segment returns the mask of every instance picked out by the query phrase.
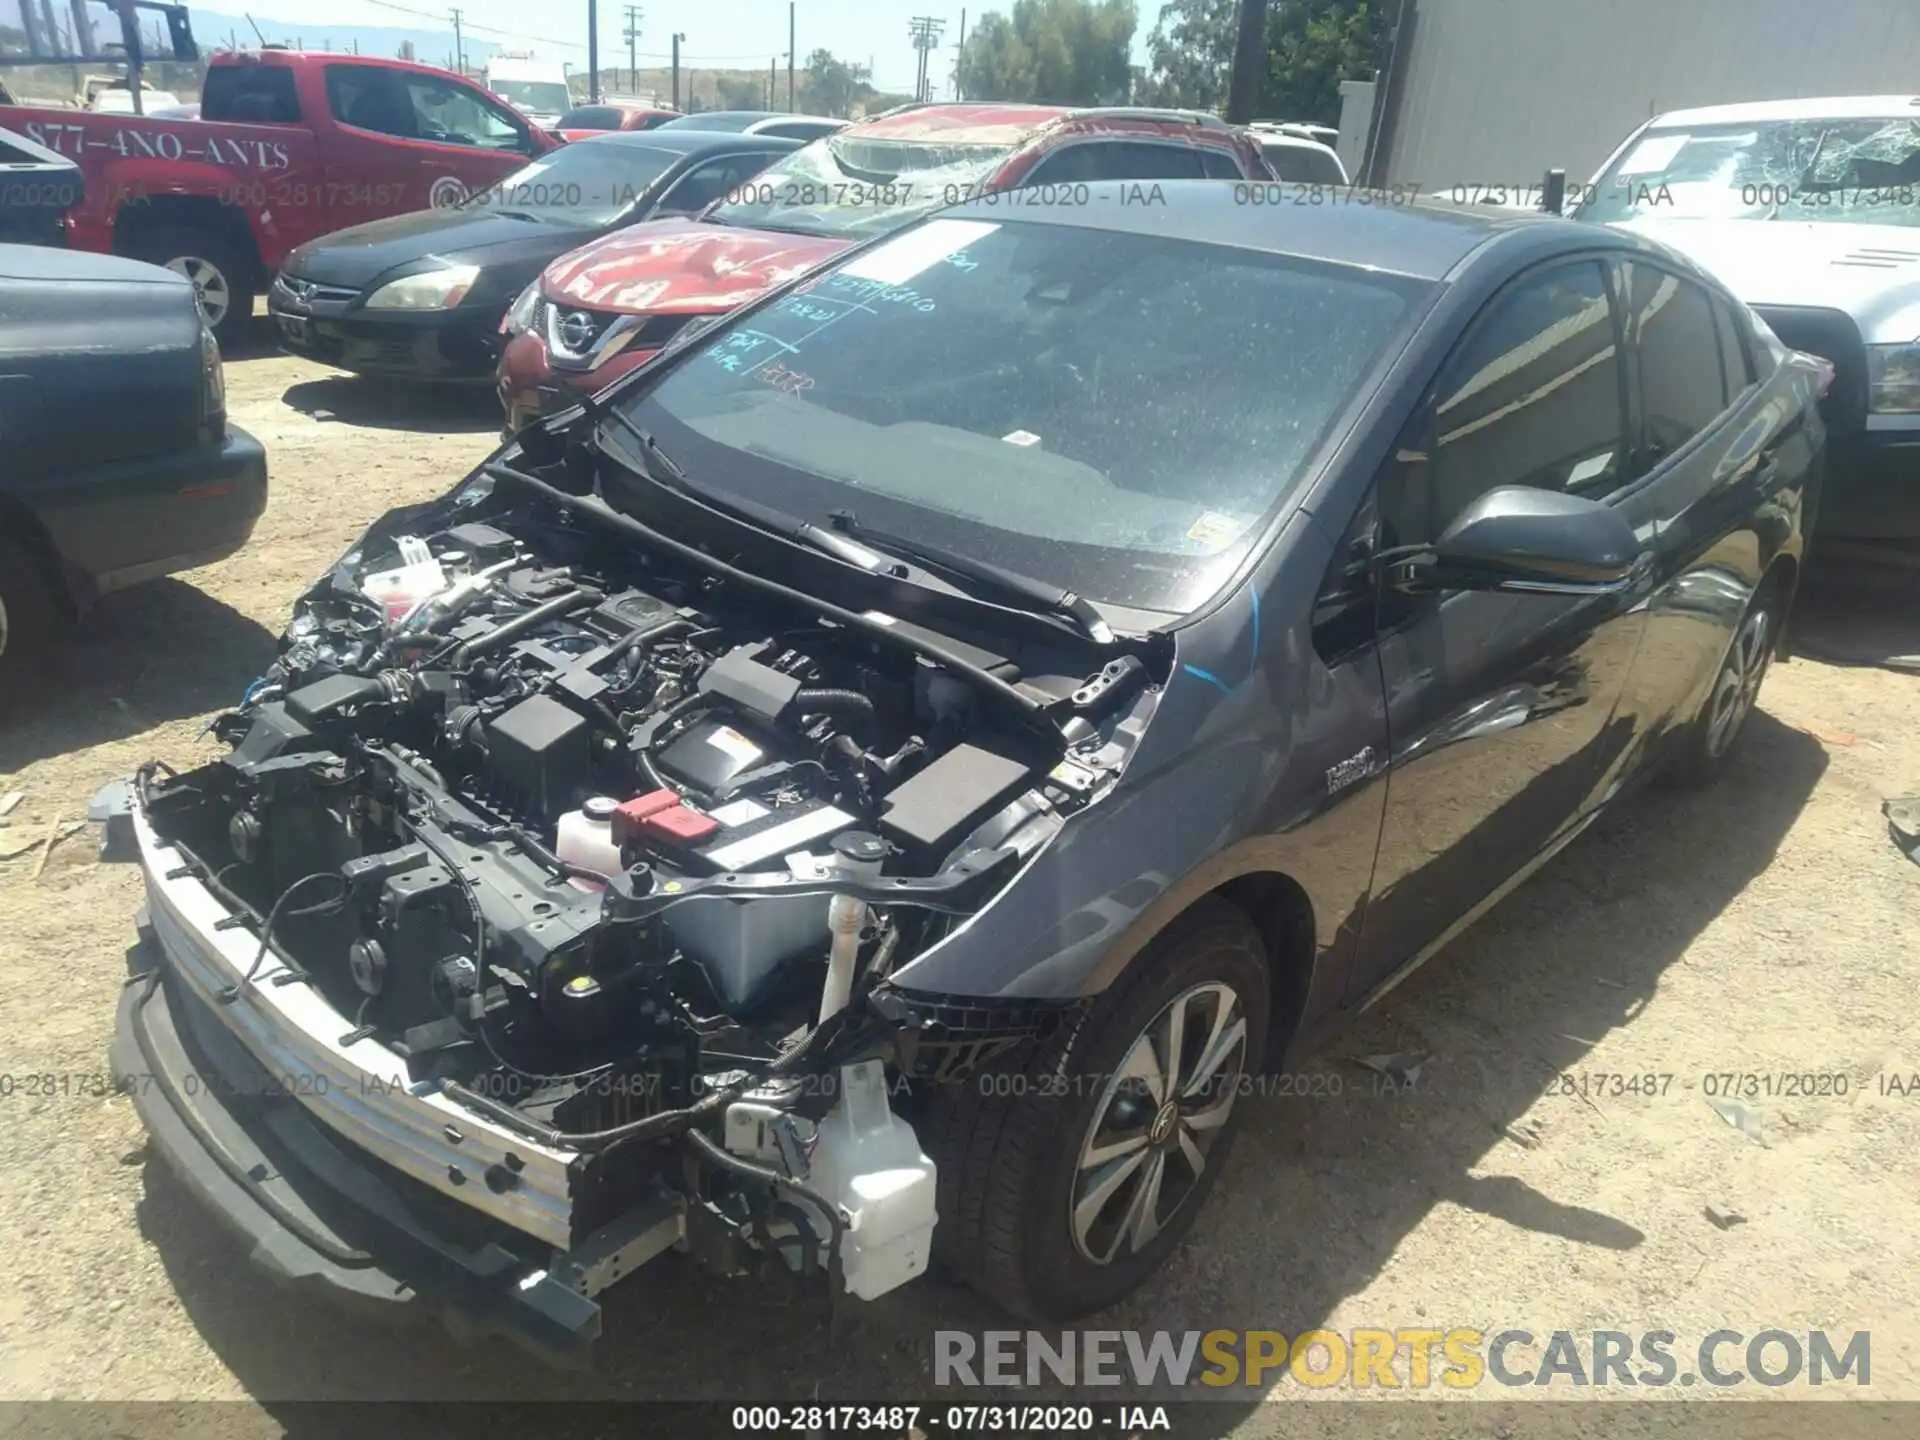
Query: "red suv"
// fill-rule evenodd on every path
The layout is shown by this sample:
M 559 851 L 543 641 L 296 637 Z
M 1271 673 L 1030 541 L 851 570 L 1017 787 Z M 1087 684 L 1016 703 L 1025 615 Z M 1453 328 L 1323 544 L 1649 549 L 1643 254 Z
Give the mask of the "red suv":
M 1270 179 L 1256 144 L 1211 115 L 1135 108 L 1084 109 L 1020 104 L 934 104 L 902 108 L 816 141 L 756 175 L 698 218 L 636 225 L 563 256 L 520 296 L 505 318 L 498 384 L 510 431 L 604 387 L 647 360 L 690 322 L 724 313 L 863 240 L 945 205 L 1000 189 L 1041 187 L 1034 200 L 1072 205 L 1082 185 L 1095 180 Z

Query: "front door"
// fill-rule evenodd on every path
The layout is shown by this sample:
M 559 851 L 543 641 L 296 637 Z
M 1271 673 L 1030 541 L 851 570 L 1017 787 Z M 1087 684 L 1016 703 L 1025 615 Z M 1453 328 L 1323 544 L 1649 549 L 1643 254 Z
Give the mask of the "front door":
M 540 147 L 525 121 L 475 88 L 454 78 L 381 67 L 341 63 L 327 67 L 326 92 L 336 127 L 324 137 L 328 193 L 334 229 L 405 211 L 456 205 L 473 192 L 499 182 L 526 164 Z M 403 195 L 400 203 L 390 203 L 395 192 Z
M 1582 822 L 1640 631 L 1639 597 L 1424 590 L 1391 564 L 1383 567 L 1376 640 L 1387 700 L 1390 756 L 1381 845 L 1348 999 L 1358 1000 L 1423 955 L 1534 858 L 1572 834 Z M 1379 483 L 1379 543 L 1388 550 L 1431 543 L 1472 500 L 1501 485 L 1539 486 L 1599 500 L 1625 484 L 1630 449 L 1617 310 L 1602 264 L 1584 259 L 1529 272 L 1498 293 L 1464 335 Z

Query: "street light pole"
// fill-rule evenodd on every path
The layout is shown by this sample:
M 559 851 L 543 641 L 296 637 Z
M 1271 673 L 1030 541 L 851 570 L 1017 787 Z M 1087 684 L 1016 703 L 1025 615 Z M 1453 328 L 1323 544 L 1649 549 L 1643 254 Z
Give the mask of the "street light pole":
M 795 86 L 795 42 L 796 30 L 795 5 L 794 0 L 789 1 L 789 49 L 788 54 L 789 112 L 794 113 L 796 109 Z

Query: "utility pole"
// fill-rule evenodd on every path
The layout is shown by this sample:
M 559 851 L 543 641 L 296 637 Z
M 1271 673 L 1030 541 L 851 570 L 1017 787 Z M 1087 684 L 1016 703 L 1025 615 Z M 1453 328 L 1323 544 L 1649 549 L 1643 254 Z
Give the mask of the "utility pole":
M 588 44 L 589 66 L 589 103 L 596 103 L 600 100 L 599 82 L 597 0 L 588 0 L 588 17 L 589 31 Z
M 918 71 L 915 97 L 916 101 L 924 102 L 930 98 L 928 54 L 938 45 L 945 23 L 940 17 L 916 16 L 909 20 L 910 41 L 918 53 Z
M 676 110 L 680 109 L 680 46 L 685 37 L 684 33 L 675 33 L 671 38 L 672 57 L 671 62 L 672 84 L 672 108 Z
M 775 99 L 777 87 L 777 56 L 770 58 L 766 108 L 770 110 L 775 108 Z
M 794 113 L 796 109 L 795 78 L 795 44 L 796 30 L 795 5 L 794 0 L 790 0 L 789 7 L 788 93 L 789 113 Z
M 452 8 L 451 13 L 456 45 L 455 56 L 457 64 L 457 72 L 464 76 L 466 71 L 463 42 L 461 29 L 462 11 L 458 8 Z
M 641 7 L 634 5 L 626 5 L 627 26 L 623 33 L 629 48 L 630 91 L 637 94 L 637 68 L 636 47 L 640 32 L 640 20 L 643 13 Z
M 1266 41 L 1267 0 L 1239 0 L 1239 20 L 1231 69 L 1225 119 L 1231 124 L 1243 125 L 1252 120 L 1258 104 L 1262 78 L 1267 68 Z
M 957 103 L 964 99 L 964 55 L 967 15 L 964 7 L 961 14 L 953 80 L 954 90 L 954 98 Z

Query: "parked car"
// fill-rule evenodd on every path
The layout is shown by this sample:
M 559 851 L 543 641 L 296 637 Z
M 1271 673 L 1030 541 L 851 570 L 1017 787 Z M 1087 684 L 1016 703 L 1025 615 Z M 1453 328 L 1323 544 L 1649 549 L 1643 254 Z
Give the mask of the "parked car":
M 1912 543 L 1920 533 L 1920 96 L 1795 99 L 1678 111 L 1658 116 L 1628 137 L 1589 185 L 1576 216 L 1654 236 L 1692 255 L 1758 311 L 1786 343 L 1830 359 L 1838 374 L 1825 408 L 1834 453 L 1816 527 L 1824 538 Z
M 799 148 L 799 142 L 764 136 L 684 131 L 604 134 L 563 146 L 453 208 L 438 209 L 361 224 L 308 243 L 291 253 L 269 293 L 269 308 L 284 350 L 360 374 L 418 380 L 491 380 L 499 357 L 500 326 L 510 304 L 555 258 L 601 235 L 658 217 L 692 215 L 748 182 L 771 162 Z
M 244 545 L 266 503 L 267 469 L 261 444 L 226 419 L 221 357 L 198 313 L 190 282 L 168 270 L 129 260 L 38 246 L 0 244 L 0 435 L 5 437 L 5 463 L 0 466 L 0 700 L 16 690 L 26 669 L 50 643 L 61 618 L 80 614 L 106 593 L 222 558 Z
M 1257 146 L 1244 134 L 1211 117 L 1157 110 L 1080 110 L 1051 106 L 958 104 L 909 107 L 856 125 L 787 157 L 698 219 L 650 224 L 587 246 L 555 262 L 511 314 L 498 382 L 509 430 L 593 391 L 644 363 L 678 332 L 743 303 L 846 248 L 940 207 L 978 194 L 1029 187 L 1042 203 L 1074 204 L 1095 179 L 1271 178 Z M 556 344 L 563 323 L 574 339 Z
M 87 198 L 67 215 L 66 242 L 73 249 L 122 254 L 170 267 L 192 281 L 207 320 L 223 343 L 236 343 L 251 321 L 254 300 L 295 246 L 346 225 L 456 202 L 470 190 L 494 183 L 558 143 L 482 87 L 447 71 L 408 62 L 278 49 L 214 54 L 207 62 L 199 120 L 185 120 L 30 107 L 9 110 L 8 125 L 80 165 Z
M 808 116 L 776 111 L 716 110 L 680 115 L 663 122 L 660 128 L 716 130 L 739 133 L 766 134 L 806 141 L 813 140 L 845 129 L 849 121 L 828 117 Z
M 63 237 L 64 216 L 84 198 L 84 181 L 76 163 L 12 130 L 0 129 L 0 243 L 58 245 Z
M 268 1268 L 352 1295 L 454 1307 L 462 1322 L 567 1355 L 597 1335 L 604 1287 L 673 1246 L 734 1275 L 775 1254 L 868 1300 L 923 1272 L 932 1252 L 1014 1312 L 1058 1321 L 1112 1304 L 1166 1261 L 1218 1175 L 1262 1058 L 1295 1064 L 1662 765 L 1704 782 L 1733 757 L 1796 589 L 1804 493 L 1822 457 L 1821 362 L 1786 351 L 1740 303 L 1675 251 L 1621 232 L 1445 205 L 1300 207 L 1280 226 L 1215 182 L 1167 183 L 1164 205 L 1123 203 L 1131 182 L 1095 182 L 1073 207 L 974 199 L 841 256 L 749 304 L 581 407 L 533 426 L 435 503 L 386 516 L 297 605 L 277 663 L 218 729 L 231 753 L 176 778 L 149 768 L 98 803 L 111 852 L 138 856 L 152 924 L 120 1011 L 113 1063 L 157 1145 Z M 1724 576 L 1718 609 L 1667 603 L 1706 569 Z M 307 1078 L 270 1112 L 245 1099 L 284 1072 Z
M 561 138 L 574 141 L 604 131 L 641 131 L 654 129 L 680 116 L 680 112 L 617 98 L 608 98 L 597 102 L 576 107 L 562 116 L 554 128 Z
M 1296 134 L 1250 126 L 1249 131 L 1275 177 L 1281 181 L 1319 187 L 1347 187 L 1350 183 L 1346 169 L 1335 151 L 1329 145 Z

